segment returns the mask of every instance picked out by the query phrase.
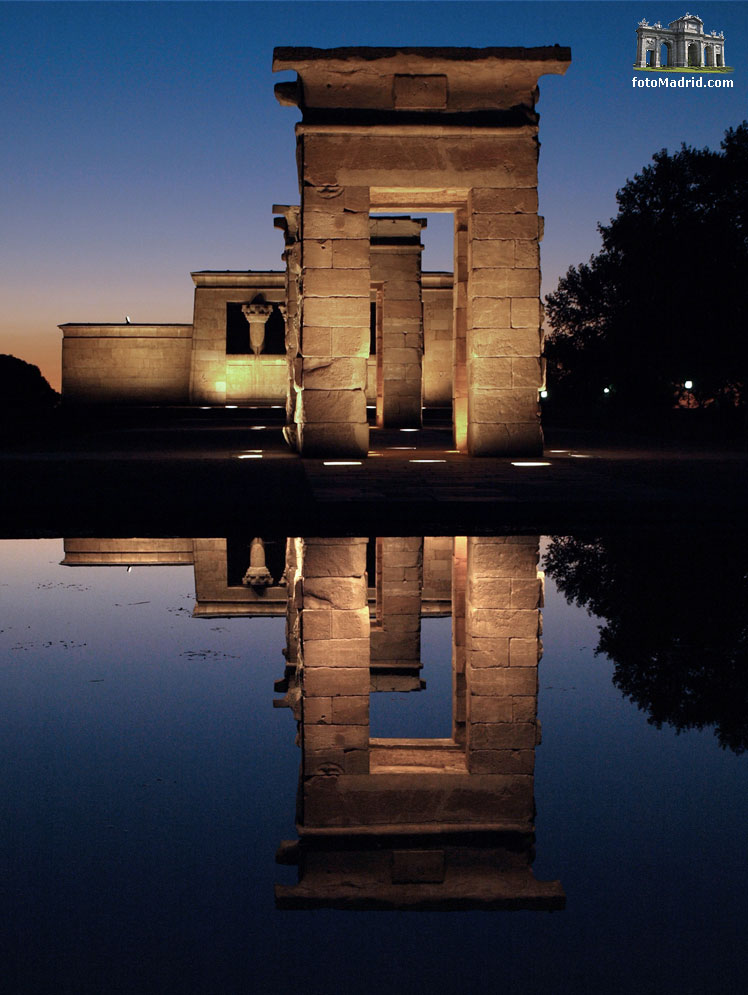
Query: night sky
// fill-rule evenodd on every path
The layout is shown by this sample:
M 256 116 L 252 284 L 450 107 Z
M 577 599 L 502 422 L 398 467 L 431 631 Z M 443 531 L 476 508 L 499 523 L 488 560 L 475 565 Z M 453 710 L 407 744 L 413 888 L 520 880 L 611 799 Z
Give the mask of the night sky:
M 272 50 L 277 45 L 571 46 L 573 63 L 565 76 L 540 77 L 540 210 L 547 220 L 542 253 L 544 293 L 554 288 L 560 274 L 598 250 L 597 223 L 615 215 L 615 192 L 661 148 L 675 149 L 681 144 L 717 147 L 725 129 L 747 118 L 748 3 L 696 3 L 706 31 L 723 30 L 733 89 L 648 89 L 632 87 L 635 52 L 635 27 L 642 18 L 666 24 L 690 10 L 684 2 L 426 2 L 3 3 L 0 7 L 0 109 L 2 184 L 0 199 L 0 349 L 39 365 L 54 386 L 59 386 L 60 322 L 192 321 L 192 269 L 281 269 L 282 237 L 272 226 L 271 204 L 298 202 L 293 127 L 299 113 L 274 101 L 273 84 L 289 75 L 271 73 Z M 452 269 L 448 217 L 429 219 L 425 268 Z

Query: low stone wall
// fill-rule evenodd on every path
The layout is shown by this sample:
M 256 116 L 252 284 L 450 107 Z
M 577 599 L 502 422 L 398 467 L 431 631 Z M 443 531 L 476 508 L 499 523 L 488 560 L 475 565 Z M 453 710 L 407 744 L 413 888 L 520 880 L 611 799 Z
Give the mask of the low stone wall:
M 288 378 L 287 357 L 274 353 L 226 354 L 226 302 L 248 300 L 261 292 L 268 302 L 284 305 L 283 292 L 276 273 L 202 273 L 192 274 L 196 284 L 195 325 L 165 324 L 67 324 L 59 326 L 63 332 L 62 365 L 62 392 L 65 400 L 80 403 L 159 405 L 164 404 L 192 404 L 285 405 Z M 424 347 L 423 364 L 423 405 L 450 406 L 452 387 L 452 276 L 447 273 L 424 274 L 423 301 Z M 365 361 L 367 405 L 377 404 L 377 355 L 371 355 Z
M 183 404 L 188 402 L 192 330 L 192 325 L 143 325 L 125 324 L 117 325 L 67 324 L 59 326 L 63 332 L 62 365 L 63 396 L 66 401 L 109 404 Z

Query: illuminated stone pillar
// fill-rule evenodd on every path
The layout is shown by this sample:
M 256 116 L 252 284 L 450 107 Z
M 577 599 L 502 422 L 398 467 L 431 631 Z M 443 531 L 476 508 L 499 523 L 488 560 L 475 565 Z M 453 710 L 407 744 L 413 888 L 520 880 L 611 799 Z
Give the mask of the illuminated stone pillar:
M 323 137 L 305 137 L 302 143 L 302 279 L 303 301 L 300 352 L 301 375 L 295 414 L 298 450 L 305 456 L 366 456 L 369 434 L 366 410 L 366 383 L 370 336 L 369 211 L 368 188 L 324 182 L 324 178 L 335 174 L 335 154 Z
M 538 665 L 540 653 L 542 578 L 538 573 L 538 537 L 511 536 L 494 538 L 474 537 L 468 539 L 466 613 L 467 765 L 471 773 L 515 775 L 515 789 L 524 792 L 527 805 L 532 806 L 532 779 L 535 747 L 539 741 L 537 717 Z
M 468 245 L 467 212 L 463 207 L 455 210 L 454 221 L 454 258 L 452 368 L 453 414 L 453 438 L 455 449 L 461 452 L 468 452 L 468 401 L 467 378 L 467 316 Z
M 421 611 L 423 580 L 423 537 L 398 538 L 384 537 L 377 540 L 377 618 L 371 632 L 371 654 L 372 688 L 378 690 L 397 689 L 401 687 L 420 688 L 421 652 Z
M 467 703 L 466 698 L 466 594 L 467 572 L 467 537 L 459 536 L 453 539 L 452 572 L 452 653 L 453 739 L 458 744 L 464 747 L 466 740 Z
M 422 423 L 423 308 L 421 270 L 421 231 L 426 225 L 425 219 L 394 217 L 372 217 L 370 221 L 371 241 L 371 282 L 378 290 L 377 307 L 381 309 L 381 336 L 378 332 L 377 369 L 381 371 L 381 390 L 377 397 L 377 426 L 394 428 L 411 427 L 420 428 Z
M 473 188 L 468 200 L 468 232 L 469 246 L 467 363 L 468 419 L 468 448 L 471 455 L 511 454 L 542 454 L 543 440 L 540 423 L 539 390 L 542 384 L 539 246 L 543 223 L 537 214 L 537 145 L 533 135 L 514 139 L 511 144 L 516 165 L 516 188 Z
M 313 824 L 332 781 L 340 775 L 367 772 L 369 768 L 369 614 L 366 580 L 366 539 L 312 539 L 296 540 L 303 545 L 299 561 L 302 595 L 301 602 L 301 688 L 302 692 L 301 733 L 303 756 L 303 800 L 305 820 Z

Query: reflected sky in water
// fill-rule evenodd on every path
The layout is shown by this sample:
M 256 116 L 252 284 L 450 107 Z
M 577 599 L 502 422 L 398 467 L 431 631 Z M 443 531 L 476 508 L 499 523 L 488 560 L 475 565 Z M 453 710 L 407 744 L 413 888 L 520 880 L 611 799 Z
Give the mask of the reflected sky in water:
M 4 706 L 0 732 L 3 779 L 3 961 L 12 993 L 153 993 L 336 992 L 460 992 L 506 988 L 519 992 L 739 992 L 745 979 L 745 841 L 748 822 L 748 758 L 720 748 L 712 728 L 676 734 L 668 725 L 659 730 L 612 685 L 613 664 L 594 653 L 599 624 L 547 585 L 538 707 L 544 734 L 535 765 L 537 879 L 561 878 L 568 901 L 563 912 L 278 912 L 272 886 L 295 881 L 295 869 L 274 864 L 276 847 L 294 836 L 294 809 L 300 759 L 291 712 L 273 709 L 273 684 L 284 672 L 285 618 L 194 618 L 193 567 L 64 567 L 62 540 L 2 542 L 0 684 Z M 448 735 L 450 619 L 430 618 L 423 623 L 422 654 L 426 692 L 372 696 L 372 735 Z

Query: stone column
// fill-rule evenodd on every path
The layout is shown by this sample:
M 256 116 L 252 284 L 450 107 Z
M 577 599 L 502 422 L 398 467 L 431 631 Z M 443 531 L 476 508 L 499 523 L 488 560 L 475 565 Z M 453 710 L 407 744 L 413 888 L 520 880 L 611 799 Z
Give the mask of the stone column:
M 468 447 L 471 455 L 516 454 L 542 454 L 543 442 L 540 424 L 539 387 L 542 383 L 539 247 L 543 224 L 537 213 L 536 168 L 537 145 L 533 137 L 516 141 L 514 153 L 517 174 L 516 188 L 476 188 L 471 191 L 468 204 L 468 228 L 469 250 L 467 355 Z
M 687 56 L 687 47 L 685 38 L 682 32 L 679 32 L 675 35 L 673 44 L 674 58 L 674 67 L 686 67 L 688 63 Z
M 272 304 L 262 303 L 252 303 L 242 306 L 242 311 L 249 325 L 250 348 L 255 356 L 260 355 L 264 346 L 265 334 L 265 327 L 273 308 Z
M 372 685 L 375 689 L 386 689 L 386 683 L 376 681 L 378 671 L 399 671 L 415 679 L 411 685 L 414 689 L 420 687 L 419 674 L 421 667 L 421 609 L 423 582 L 423 537 L 396 538 L 384 537 L 376 542 L 379 559 L 377 580 L 378 602 L 378 624 L 371 632 L 371 651 Z M 391 679 L 393 687 L 399 683 Z
M 305 456 L 366 456 L 369 434 L 366 412 L 366 371 L 370 334 L 369 220 L 369 199 L 367 187 L 343 187 L 318 181 L 335 166 L 329 159 L 325 144 L 310 137 L 300 141 L 302 178 L 302 280 L 303 302 L 300 348 L 301 358 L 301 380 L 296 409 L 298 449 Z
M 636 64 L 638 67 L 642 67 L 646 66 L 646 49 L 641 29 L 637 29 L 637 51 Z
M 468 539 L 466 614 L 466 674 L 468 694 L 467 762 L 470 773 L 532 775 L 534 770 L 534 750 L 539 740 L 537 716 L 538 666 L 540 651 L 542 580 L 537 571 L 539 542 L 537 537 L 472 538 Z
M 286 403 L 286 425 L 284 429 L 284 435 L 291 448 L 296 448 L 295 414 L 296 408 L 297 388 L 300 389 L 300 294 L 301 272 L 300 210 L 299 206 L 273 205 L 273 213 L 282 216 L 274 218 L 274 225 L 283 231 L 285 247 L 282 256 L 285 266 L 286 303 L 283 312 L 285 327 L 285 345 L 288 368 L 288 377 Z
M 452 663 L 453 689 L 453 732 L 452 737 L 456 744 L 464 747 L 466 742 L 467 696 L 466 673 L 466 593 L 467 571 L 467 537 L 459 536 L 453 539 L 452 572 Z
M 370 218 L 371 248 L 371 282 L 377 286 L 377 306 L 381 308 L 381 349 L 378 341 L 377 368 L 381 373 L 381 392 L 377 397 L 377 426 L 382 427 L 422 427 L 423 306 L 422 301 L 421 254 L 423 249 L 420 234 L 426 223 L 425 219 L 380 216 Z
M 301 641 L 303 702 L 301 720 L 303 759 L 303 791 L 305 823 L 311 825 L 323 817 L 326 782 L 342 774 L 367 773 L 369 769 L 369 615 L 366 580 L 366 538 L 334 539 L 303 539 L 303 550 L 298 569 L 302 579 Z
M 452 389 L 453 393 L 453 437 L 455 449 L 463 453 L 468 451 L 467 328 L 468 232 L 467 211 L 463 208 L 455 210 L 453 309 Z

